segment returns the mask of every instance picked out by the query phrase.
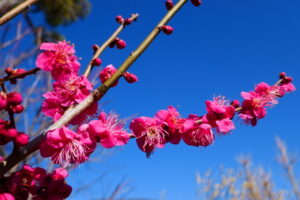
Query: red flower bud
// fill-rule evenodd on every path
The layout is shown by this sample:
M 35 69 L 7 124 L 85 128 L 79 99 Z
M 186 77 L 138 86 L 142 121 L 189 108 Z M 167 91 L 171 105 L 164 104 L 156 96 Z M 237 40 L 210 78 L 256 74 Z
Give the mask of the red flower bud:
M 0 95 L 0 110 L 5 109 L 7 105 L 7 95 L 3 92 L 1 90 Z
M 279 76 L 280 79 L 284 79 L 286 77 L 286 73 L 285 72 L 281 72 L 279 75 Z
M 20 113 L 24 111 L 24 106 L 20 104 L 18 105 L 17 105 L 13 107 L 12 106 L 12 111 L 15 113 Z
M 11 67 L 7 67 L 5 70 L 5 72 L 9 75 L 11 75 L 13 73 L 14 69 Z
M 193 5 L 197 7 L 201 5 L 202 3 L 202 1 L 200 0 L 191 0 L 191 2 Z
M 102 60 L 100 58 L 96 58 L 92 60 L 92 65 L 95 66 L 100 66 L 102 64 Z
M 129 18 L 128 18 L 124 20 L 124 25 L 128 25 L 132 23 L 133 20 Z
M 161 29 L 164 33 L 168 35 L 172 34 L 173 30 L 174 30 L 173 27 L 172 27 L 168 25 L 165 25 L 161 27 Z
M 237 100 L 233 100 L 231 103 L 232 106 L 236 108 L 238 108 L 240 106 L 240 102 Z
M 16 75 L 22 74 L 26 72 L 26 70 L 21 68 L 20 69 L 16 69 L 15 72 Z M 21 76 L 18 78 L 23 78 L 26 76 Z
M 115 19 L 117 23 L 122 24 L 124 22 L 124 18 L 122 16 L 118 15 L 118 17 L 117 15 Z
M 122 49 L 126 47 L 126 42 L 123 40 L 119 39 L 115 41 L 116 43 L 116 45 L 118 49 Z
M 167 0 L 165 3 L 166 9 L 169 10 L 173 8 L 174 6 L 173 1 L 171 0 Z
M 92 48 L 95 53 L 98 49 L 99 47 L 99 46 L 95 44 L 91 46 L 93 47 Z
M 8 104 L 13 105 L 17 105 L 22 103 L 22 95 L 20 93 L 16 92 L 12 92 L 8 94 L 7 93 L 7 98 Z
M 11 128 L 9 129 L 4 132 L 3 131 L 3 135 L 9 138 L 15 138 L 17 136 L 18 132 L 15 128 Z
M 123 76 L 125 80 L 129 83 L 133 83 L 138 81 L 138 79 L 136 75 L 128 72 L 124 72 L 126 73 L 123 73 Z
M 22 132 L 21 133 L 20 131 L 14 139 L 15 144 L 18 146 L 24 146 L 28 144 L 29 140 L 29 136 L 26 134 Z

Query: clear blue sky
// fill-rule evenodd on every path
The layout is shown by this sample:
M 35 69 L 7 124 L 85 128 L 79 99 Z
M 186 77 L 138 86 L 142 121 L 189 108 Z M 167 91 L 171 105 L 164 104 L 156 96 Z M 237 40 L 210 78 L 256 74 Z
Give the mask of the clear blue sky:
M 215 95 L 224 95 L 231 99 L 240 98 L 240 92 L 251 90 L 255 84 L 264 81 L 271 84 L 276 82 L 279 71 L 285 71 L 295 79 L 294 84 L 299 88 L 300 70 L 300 28 L 299 24 L 300 14 L 299 10 L 300 4 L 299 0 L 280 1 L 276 0 L 257 0 L 247 1 L 235 0 L 229 1 L 218 0 L 214 1 L 204 1 L 203 6 L 196 8 L 189 3 L 180 11 L 170 23 L 175 29 L 171 37 L 161 34 L 150 47 L 129 70 L 138 75 L 140 82 L 130 85 L 122 81 L 117 88 L 110 90 L 102 101 L 104 110 L 108 112 L 112 110 L 118 113 L 124 118 L 138 115 L 152 116 L 157 111 L 171 105 L 176 106 L 185 118 L 190 113 L 201 114 L 205 112 L 205 100 L 210 99 Z M 109 186 L 125 177 L 134 188 L 128 197 L 141 197 L 159 199 L 161 191 L 166 191 L 167 200 L 180 200 L 193 199 L 195 195 L 195 171 L 202 173 L 209 169 L 217 170 L 222 163 L 225 167 L 236 167 L 235 157 L 241 154 L 250 154 L 257 163 L 272 168 L 276 165 L 274 136 L 279 136 L 286 141 L 292 151 L 299 149 L 300 134 L 299 107 L 300 96 L 298 91 L 279 100 L 281 102 L 269 111 L 267 117 L 259 122 L 258 126 L 253 128 L 237 122 L 237 128 L 228 136 L 218 138 L 212 146 L 202 149 L 187 146 L 183 142 L 176 146 L 168 144 L 164 149 L 158 149 L 149 160 L 137 147 L 134 141 L 116 151 L 105 163 L 94 163 L 79 167 L 72 172 L 73 177 L 68 180 L 74 185 L 87 183 L 96 177 L 108 172 L 103 182 L 95 183 L 91 189 L 71 198 L 73 199 L 90 199 L 103 196 Z M 102 56 L 104 65 L 111 64 L 119 66 L 153 28 L 165 13 L 164 0 L 149 1 L 143 0 L 125 0 L 103 1 L 92 0 L 93 7 L 90 15 L 84 20 L 60 29 L 67 39 L 76 45 L 77 55 L 81 57 L 84 67 L 91 57 L 90 46 L 95 43 L 101 44 L 118 27 L 113 18 L 119 14 L 126 16 L 136 12 L 140 14 L 138 22 L 129 27 L 120 35 L 128 44 L 125 50 L 109 49 Z M 281 178 L 285 175 L 276 166 L 274 174 Z

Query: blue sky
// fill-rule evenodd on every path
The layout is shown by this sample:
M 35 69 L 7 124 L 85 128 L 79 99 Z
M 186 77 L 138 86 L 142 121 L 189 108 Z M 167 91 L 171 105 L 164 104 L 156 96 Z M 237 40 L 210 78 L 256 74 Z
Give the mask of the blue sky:
M 138 75 L 140 82 L 130 85 L 122 80 L 118 87 L 111 89 L 101 101 L 104 110 L 108 112 L 112 110 L 118 113 L 124 118 L 136 116 L 152 116 L 157 111 L 171 105 L 176 106 L 184 118 L 190 113 L 205 114 L 205 101 L 216 95 L 223 95 L 231 99 L 241 99 L 240 92 L 251 90 L 255 84 L 264 81 L 270 84 L 276 83 L 279 72 L 284 71 L 295 78 L 294 84 L 299 87 L 300 67 L 300 38 L 299 13 L 300 2 L 296 0 L 281 1 L 277 0 L 228 1 L 217 0 L 215 1 L 204 1 L 202 7 L 196 8 L 189 3 L 168 23 L 174 27 L 174 33 L 170 36 L 161 34 L 129 70 Z M 165 190 L 167 199 L 172 200 L 195 199 L 195 171 L 202 173 L 209 169 L 217 170 L 221 164 L 228 168 L 237 166 L 235 158 L 241 154 L 251 155 L 255 162 L 274 169 L 274 174 L 278 175 L 275 179 L 280 179 L 285 176 L 276 165 L 275 156 L 275 136 L 280 136 L 289 146 L 292 151 L 299 150 L 300 132 L 299 113 L 299 93 L 297 91 L 280 99 L 280 103 L 268 111 L 268 115 L 253 128 L 236 121 L 237 127 L 230 135 L 218 138 L 212 146 L 203 149 L 187 146 L 182 142 L 178 145 L 168 145 L 163 149 L 159 149 L 148 159 L 137 147 L 134 140 L 122 148 L 117 148 L 105 163 L 93 163 L 81 166 L 73 171 L 69 180 L 72 185 L 81 185 L 89 182 L 104 173 L 108 173 L 102 182 L 95 183 L 91 189 L 76 195 L 71 199 L 92 199 L 103 195 L 110 186 L 124 178 L 135 188 L 128 197 L 141 197 L 159 199 L 161 192 Z M 123 50 L 109 49 L 102 55 L 103 65 L 114 64 L 117 68 L 153 28 L 165 13 L 164 0 L 149 1 L 141 0 L 126 0 L 100 1 L 92 0 L 92 12 L 87 18 L 72 25 L 58 29 L 76 46 L 77 55 L 82 57 L 82 65 L 86 66 L 91 56 L 91 45 L 104 42 L 117 27 L 113 17 L 120 14 L 125 17 L 136 12 L 140 14 L 138 21 L 124 30 L 119 37 L 127 41 L 127 47 Z M 285 185 L 283 181 L 278 185 Z

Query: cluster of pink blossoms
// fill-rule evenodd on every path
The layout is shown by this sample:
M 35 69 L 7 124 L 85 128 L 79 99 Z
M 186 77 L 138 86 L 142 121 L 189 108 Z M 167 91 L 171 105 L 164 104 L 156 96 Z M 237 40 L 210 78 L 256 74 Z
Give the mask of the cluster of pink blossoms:
M 80 65 L 76 56 L 75 55 L 75 50 L 73 46 L 64 41 L 56 43 L 43 43 L 40 48 L 40 49 L 45 51 L 39 55 L 36 61 L 37 67 L 46 71 L 50 71 L 53 78 L 56 82 L 53 83 L 53 91 L 48 92 L 43 95 L 46 98 L 42 105 L 42 110 L 45 115 L 51 117 L 56 122 L 70 106 L 74 106 L 82 101 L 92 92 L 93 86 L 86 77 L 77 75 Z M 93 104 L 93 105 L 86 109 L 83 113 L 72 120 L 71 124 L 79 124 L 86 119 L 86 115 L 93 115 L 97 110 L 97 104 Z
M 213 143 L 216 134 L 212 131 L 215 129 L 217 134 L 221 134 L 222 135 L 230 133 L 235 127 L 233 122 L 233 118 L 236 114 L 247 124 L 256 125 L 258 120 L 264 118 L 266 114 L 266 108 L 271 106 L 277 103 L 278 99 L 286 94 L 295 90 L 291 77 L 287 77 L 285 73 L 280 73 L 280 80 L 276 85 L 272 86 L 262 82 L 256 86 L 254 91 L 246 92 L 242 92 L 241 94 L 244 99 L 240 106 L 238 99 L 230 102 L 223 97 L 219 96 L 210 101 L 205 101 L 207 113 L 203 116 L 199 116 L 191 114 L 188 118 L 181 118 L 177 110 L 170 105 L 167 110 L 162 110 L 156 113 L 155 117 L 140 117 L 133 120 L 130 124 L 130 128 L 136 138 L 137 144 L 140 149 L 148 155 L 149 155 L 157 148 L 161 148 L 167 143 L 178 144 L 182 138 L 187 145 L 198 146 L 207 146 Z
M 162 148 L 167 143 L 178 144 L 182 139 L 187 145 L 196 146 L 207 146 L 213 143 L 216 135 L 224 135 L 230 133 L 235 127 L 233 120 L 234 116 L 238 116 L 247 124 L 256 125 L 258 119 L 262 119 L 266 114 L 266 108 L 271 106 L 277 103 L 278 98 L 283 96 L 287 93 L 296 90 L 292 83 L 292 78 L 287 77 L 285 73 L 281 73 L 279 82 L 273 86 L 263 83 L 258 84 L 253 91 L 240 93 L 244 99 L 240 106 L 239 100 L 235 100 L 230 103 L 225 97 L 219 96 L 205 102 L 207 113 L 202 116 L 191 114 L 186 118 L 182 118 L 177 110 L 170 105 L 167 110 L 161 110 L 156 113 L 154 117 L 140 117 L 131 121 L 129 127 L 132 133 L 128 133 L 124 128 L 125 124 L 119 121 L 116 114 L 107 114 L 103 112 L 99 114 L 98 119 L 83 123 L 86 119 L 86 115 L 94 115 L 97 110 L 97 104 L 96 102 L 82 113 L 71 121 L 71 124 L 79 125 L 76 131 L 70 130 L 67 126 L 47 132 L 46 138 L 40 146 L 40 152 L 43 157 L 50 157 L 55 164 L 59 164 L 64 167 L 68 166 L 72 164 L 76 166 L 88 160 L 89 156 L 94 152 L 97 143 L 106 148 L 110 148 L 127 144 L 129 138 L 136 138 L 138 147 L 149 156 L 156 148 Z M 46 51 L 39 55 L 36 62 L 38 67 L 45 70 L 50 71 L 53 77 L 56 81 L 53 85 L 53 90 L 44 94 L 45 100 L 43 104 L 42 111 L 48 116 L 52 117 L 54 121 L 58 120 L 69 107 L 77 105 L 87 97 L 91 92 L 93 88 L 87 78 L 78 75 L 78 70 L 80 65 L 75 54 L 74 47 L 65 42 L 60 42 L 56 44 L 52 43 L 44 43 L 40 48 Z M 117 71 L 113 65 L 109 65 L 100 72 L 99 77 L 102 83 L 111 78 Z M 137 81 L 137 76 L 126 71 L 123 76 L 127 82 L 132 83 Z M 99 61 L 94 61 L 98 65 L 102 63 Z M 119 81 L 116 81 L 113 86 L 117 85 Z
M 65 169 L 61 168 L 56 168 L 53 172 L 48 174 L 44 169 L 39 167 L 33 168 L 27 165 L 23 165 L 22 169 L 12 174 L 8 177 L 4 177 L 1 181 L 0 190 L 0 200 L 27 200 L 30 195 L 30 199 L 37 200 L 47 200 L 51 199 L 56 200 L 62 200 L 68 197 L 71 193 L 72 189 L 69 185 L 65 183 L 65 179 L 68 175 L 68 173 Z

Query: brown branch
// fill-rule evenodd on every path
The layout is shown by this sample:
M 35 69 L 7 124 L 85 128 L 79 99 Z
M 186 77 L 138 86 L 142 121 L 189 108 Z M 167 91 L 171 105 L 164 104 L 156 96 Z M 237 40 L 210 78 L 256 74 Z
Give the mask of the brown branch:
M 1 79 L 0 80 L 0 84 L 5 83 L 3 82 L 11 80 L 13 79 L 22 78 L 28 75 L 35 74 L 40 70 L 39 68 L 36 68 L 29 70 L 23 73 L 19 73 L 21 74 L 7 76 Z
M 126 26 L 127 25 L 123 22 L 110 37 L 110 38 L 99 47 L 94 54 L 85 71 L 83 76 L 88 77 L 93 67 L 93 60 L 99 57 L 102 53 L 114 40 L 121 32 Z M 133 21 L 137 19 L 139 15 L 137 14 L 132 14 L 131 18 L 129 20 Z
M 13 167 L 35 151 L 38 150 L 40 145 L 44 138 L 47 131 L 62 127 L 63 125 L 67 124 L 76 116 L 88 107 L 94 102 L 100 100 L 112 86 L 114 82 L 118 80 L 122 75 L 147 48 L 152 42 L 156 38 L 160 31 L 160 27 L 168 23 L 169 21 L 179 10 L 188 0 L 179 0 L 177 4 L 167 13 L 154 29 L 145 39 L 140 45 L 124 62 L 119 68 L 115 74 L 102 85 L 98 88 L 94 90 L 92 94 L 91 94 L 79 104 L 75 107 L 66 111 L 63 116 L 46 130 L 34 139 L 25 147 L 21 151 L 16 154 L 13 153 L 7 157 L 0 167 L 0 176 L 2 176 L 7 172 Z
M 24 11 L 30 7 L 32 5 L 38 2 L 38 0 L 27 0 L 25 1 L 14 8 L 5 14 L 0 18 L 0 26 L 4 25 L 6 23 L 16 16 L 20 13 Z

